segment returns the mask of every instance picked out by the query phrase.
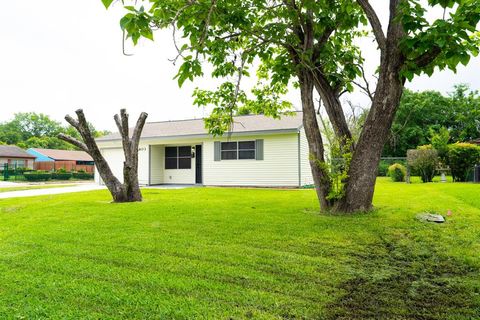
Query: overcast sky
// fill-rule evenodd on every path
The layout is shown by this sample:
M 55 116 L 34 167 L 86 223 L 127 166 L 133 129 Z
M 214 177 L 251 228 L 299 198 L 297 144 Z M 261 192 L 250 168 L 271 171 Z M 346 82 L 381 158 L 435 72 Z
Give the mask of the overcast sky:
M 17 112 L 35 111 L 47 114 L 57 120 L 63 120 L 64 115 L 80 107 L 84 109 L 88 119 L 99 129 L 114 129 L 113 114 L 125 106 L 133 117 L 143 110 L 149 113 L 149 121 L 182 119 L 205 116 L 206 111 L 193 106 L 191 95 L 194 87 L 213 84 L 208 78 L 200 80 L 195 84 L 187 83 L 180 89 L 173 78 L 177 70 L 168 59 L 175 56 L 170 32 L 155 33 L 155 42 L 144 40 L 135 48 L 128 44 L 127 52 L 135 54 L 129 57 L 122 55 L 121 34 L 118 22 L 123 12 L 118 4 L 106 12 L 100 0 L 24 0 L 5 3 L 0 11 L 0 122 L 8 120 Z M 456 83 L 468 83 L 473 89 L 480 89 L 480 58 L 472 59 L 468 67 L 460 67 L 456 75 L 448 71 L 436 73 L 433 77 L 419 77 L 407 85 L 410 89 L 419 90 L 433 89 L 448 93 Z M 361 43 L 370 69 L 376 65 L 378 59 L 374 44 L 368 39 Z M 356 103 L 367 105 L 367 100 L 358 92 L 347 98 Z M 382 12 L 386 12 L 385 0 L 373 0 L 373 4 Z M 291 93 L 289 97 L 296 107 L 301 108 L 297 93 Z

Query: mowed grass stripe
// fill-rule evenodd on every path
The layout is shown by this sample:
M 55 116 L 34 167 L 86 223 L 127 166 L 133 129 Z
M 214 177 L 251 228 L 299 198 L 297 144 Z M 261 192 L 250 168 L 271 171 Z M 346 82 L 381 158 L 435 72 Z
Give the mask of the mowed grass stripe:
M 480 186 L 469 184 L 421 184 L 407 185 L 380 179 L 375 194 L 376 212 L 352 216 L 320 216 L 313 190 L 278 190 L 203 188 L 176 190 L 144 190 L 144 203 L 126 204 L 110 204 L 107 191 L 29 198 L 24 201 L 0 200 L 0 317 L 55 318 L 229 319 L 253 318 L 257 319 L 398 318 L 458 319 L 475 315 L 479 307 L 480 280 L 477 276 L 480 266 L 478 254 L 480 205 L 474 198 Z M 415 214 L 429 209 L 445 213 L 448 208 L 454 212 L 444 225 L 424 224 L 415 219 Z M 463 309 L 454 314 L 455 307 Z M 438 302 L 433 309 L 432 299 Z

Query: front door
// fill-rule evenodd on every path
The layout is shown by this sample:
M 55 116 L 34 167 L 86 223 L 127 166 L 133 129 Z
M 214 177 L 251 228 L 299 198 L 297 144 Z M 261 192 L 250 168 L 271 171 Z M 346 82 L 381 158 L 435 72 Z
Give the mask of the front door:
M 195 168 L 196 184 L 201 184 L 203 183 L 202 174 L 202 145 L 196 145 L 195 148 Z

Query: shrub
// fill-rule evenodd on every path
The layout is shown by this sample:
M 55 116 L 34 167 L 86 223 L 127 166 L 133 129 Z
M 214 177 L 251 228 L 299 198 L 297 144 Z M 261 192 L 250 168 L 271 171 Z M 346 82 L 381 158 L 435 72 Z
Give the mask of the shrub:
M 402 165 L 398 163 L 395 163 L 388 167 L 388 177 L 389 175 L 393 182 L 401 182 L 405 180 L 406 172 L 406 168 Z
M 73 174 L 69 172 L 61 172 L 57 171 L 53 173 L 52 174 L 52 179 L 57 180 L 70 180 L 68 179 L 72 178 Z
M 52 175 L 50 172 L 42 171 L 29 171 L 31 172 L 26 172 L 25 171 L 24 176 L 27 181 L 47 181 L 51 179 Z
M 387 162 L 383 161 L 380 161 L 377 173 L 377 176 L 387 176 L 388 174 L 388 167 L 390 166 Z
M 434 149 L 429 145 L 421 146 L 416 149 L 412 149 L 407 151 L 407 161 L 408 165 L 412 168 L 412 170 L 419 174 L 423 182 L 431 182 L 435 174 L 435 172 L 439 162 L 438 151 Z
M 448 150 L 448 143 L 450 139 L 449 130 L 443 127 L 437 132 L 432 129 L 430 129 L 431 141 L 432 146 L 434 149 L 438 151 L 438 155 L 444 165 L 446 163 L 445 162 Z
M 474 168 L 474 166 L 480 162 L 480 147 L 473 144 L 467 143 L 455 143 L 448 146 L 447 156 L 446 157 L 447 163 L 451 170 L 452 176 L 454 181 L 465 181 L 469 180 L 469 178 Z
M 94 177 L 93 173 L 82 172 L 78 171 L 80 172 L 74 172 L 73 174 L 73 178 L 83 180 L 89 180 L 94 178 Z

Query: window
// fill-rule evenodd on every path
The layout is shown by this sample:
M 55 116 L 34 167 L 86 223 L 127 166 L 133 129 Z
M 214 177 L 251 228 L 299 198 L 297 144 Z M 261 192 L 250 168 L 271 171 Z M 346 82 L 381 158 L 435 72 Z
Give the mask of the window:
M 12 158 L 10 165 L 15 168 L 15 167 L 18 168 L 22 168 L 26 166 L 25 164 L 25 160 L 13 159 Z
M 191 169 L 191 160 L 192 156 L 191 151 L 191 146 L 183 146 L 181 147 L 165 147 L 165 169 Z
M 255 141 L 240 141 L 236 142 L 221 142 L 221 160 L 234 160 L 241 159 L 239 160 L 250 159 L 255 159 Z

